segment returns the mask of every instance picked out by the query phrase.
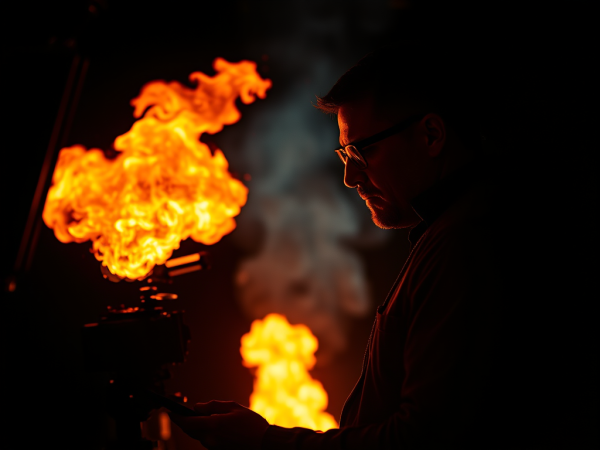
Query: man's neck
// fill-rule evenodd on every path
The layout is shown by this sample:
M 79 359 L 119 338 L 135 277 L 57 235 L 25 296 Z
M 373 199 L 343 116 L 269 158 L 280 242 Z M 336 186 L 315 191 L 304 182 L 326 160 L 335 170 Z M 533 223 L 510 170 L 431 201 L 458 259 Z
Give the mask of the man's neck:
M 464 145 L 457 143 L 449 144 L 441 155 L 442 159 L 440 162 L 439 174 L 435 184 L 436 184 L 457 170 L 469 163 L 475 159 L 473 152 L 464 147 Z

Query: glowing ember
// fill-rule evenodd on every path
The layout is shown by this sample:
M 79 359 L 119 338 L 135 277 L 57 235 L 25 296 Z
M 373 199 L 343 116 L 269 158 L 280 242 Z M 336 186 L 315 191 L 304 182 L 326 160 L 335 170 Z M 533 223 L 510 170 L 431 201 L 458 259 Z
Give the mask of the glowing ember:
M 245 104 L 253 103 L 256 96 L 263 99 L 272 82 L 260 78 L 252 61 L 230 63 L 218 57 L 213 66 L 217 74 L 213 78 L 196 71 L 189 78 L 199 84 L 194 90 L 175 82 L 154 81 L 144 86 L 139 96 L 130 103 L 135 107 L 134 117 L 139 118 L 128 132 L 116 138 L 114 148 L 121 152 L 114 160 L 108 160 L 100 149 L 87 150 L 79 145 L 61 150 L 43 213 L 43 219 L 62 243 L 92 240 L 94 255 L 114 274 L 132 279 L 143 278 L 157 264 L 163 264 L 180 245 L 180 241 L 189 237 L 204 244 L 213 244 L 236 227 L 234 219 L 247 199 L 247 188 L 229 174 L 227 160 L 218 148 L 213 155 L 207 145 L 198 140 L 202 133 L 218 133 L 224 126 L 237 122 L 241 116 L 234 103 L 238 95 Z
M 305 325 L 290 325 L 284 316 L 270 313 L 264 320 L 257 320 L 252 323 L 251 331 L 242 337 L 240 350 L 246 367 L 257 367 L 253 393 L 250 398 L 250 409 L 262 415 L 269 423 L 285 427 L 302 427 L 324 431 L 339 427 L 333 417 L 324 411 L 328 401 L 327 395 L 321 383 L 312 379 L 308 372 L 314 365 L 316 361 L 314 354 L 318 346 L 317 340 Z

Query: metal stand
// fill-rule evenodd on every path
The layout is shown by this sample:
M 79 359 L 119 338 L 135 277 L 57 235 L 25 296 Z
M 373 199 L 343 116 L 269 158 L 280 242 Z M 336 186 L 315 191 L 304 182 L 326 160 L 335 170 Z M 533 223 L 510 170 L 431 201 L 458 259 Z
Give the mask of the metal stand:
M 108 413 L 114 418 L 116 426 L 116 441 L 112 443 L 110 448 L 116 450 L 153 449 L 153 442 L 142 438 L 140 423 L 148 419 L 153 406 L 148 400 L 135 394 L 142 388 L 165 395 L 164 381 L 170 378 L 169 366 L 184 362 L 190 335 L 189 329 L 183 322 L 183 312 L 167 311 L 166 304 L 177 299 L 177 295 L 171 292 L 173 276 L 209 268 L 206 252 L 169 260 L 164 266 L 157 266 L 140 289 L 140 306 L 117 309 L 108 307 L 107 314 L 97 323 L 86 324 L 82 330 L 82 336 L 86 369 L 93 371 L 104 371 L 110 374 L 108 393 Z

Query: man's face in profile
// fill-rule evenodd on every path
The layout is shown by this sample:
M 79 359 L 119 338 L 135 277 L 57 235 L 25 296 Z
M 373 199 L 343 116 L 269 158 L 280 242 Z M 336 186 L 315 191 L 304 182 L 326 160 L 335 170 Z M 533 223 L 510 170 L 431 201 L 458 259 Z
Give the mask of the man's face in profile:
M 371 211 L 373 220 L 380 228 L 404 228 L 416 225 L 421 220 L 409 203 L 429 182 L 427 149 L 423 148 L 427 140 L 421 122 L 416 122 L 403 131 L 382 140 L 362 149 L 361 153 L 368 164 L 367 168 L 361 170 L 350 160 L 346 163 L 344 178 L 345 186 L 356 188 L 358 193 Z M 393 118 L 386 119 L 385 114 L 377 112 L 372 98 L 368 97 L 341 106 L 338 112 L 338 123 L 340 131 L 340 144 L 344 146 L 370 137 L 406 119 L 410 114 L 397 113 Z

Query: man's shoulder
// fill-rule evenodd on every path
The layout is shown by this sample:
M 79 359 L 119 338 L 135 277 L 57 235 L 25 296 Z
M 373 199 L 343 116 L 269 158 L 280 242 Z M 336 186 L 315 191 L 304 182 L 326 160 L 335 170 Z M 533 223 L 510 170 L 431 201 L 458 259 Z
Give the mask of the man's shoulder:
M 454 243 L 463 246 L 467 244 L 484 244 L 489 241 L 495 241 L 503 230 L 507 228 L 502 210 L 507 208 L 493 190 L 493 186 L 487 186 L 483 183 L 475 186 L 458 199 L 431 224 L 421 238 L 423 248 L 429 245 L 443 246 L 451 248 Z

